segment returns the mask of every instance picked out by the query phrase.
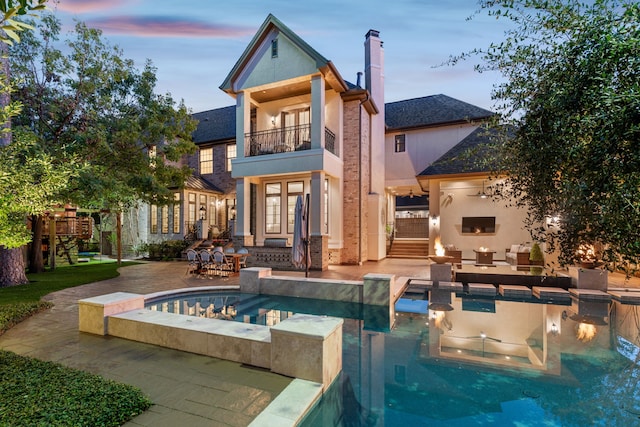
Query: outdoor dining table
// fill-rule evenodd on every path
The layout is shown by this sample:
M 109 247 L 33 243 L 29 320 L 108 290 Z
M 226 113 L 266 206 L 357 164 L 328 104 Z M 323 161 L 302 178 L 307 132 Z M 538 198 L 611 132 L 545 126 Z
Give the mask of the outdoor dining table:
M 247 253 L 237 253 L 233 252 L 235 253 L 225 253 L 225 256 L 234 258 L 233 259 L 234 273 L 239 273 L 240 271 L 240 260 L 244 257 L 249 256 L 249 254 Z

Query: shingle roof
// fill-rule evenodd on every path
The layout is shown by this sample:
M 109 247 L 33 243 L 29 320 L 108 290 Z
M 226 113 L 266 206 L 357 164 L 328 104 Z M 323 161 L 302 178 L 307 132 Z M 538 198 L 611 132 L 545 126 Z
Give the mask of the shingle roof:
M 235 105 L 226 107 L 210 110 L 192 114 L 193 118 L 199 121 L 196 129 L 192 135 L 194 143 L 197 144 L 235 139 L 236 127 L 235 129 L 236 118 Z
M 465 123 L 471 120 L 482 120 L 490 117 L 495 113 L 467 103 L 441 94 L 389 103 L 385 104 L 385 119 L 388 130 L 394 130 L 434 126 L 452 123 Z M 193 141 L 197 144 L 235 140 L 235 105 L 196 113 L 191 116 L 200 122 L 193 134 Z M 351 83 L 347 82 L 349 89 L 357 87 Z
M 451 175 L 452 174 L 490 172 L 495 169 L 496 165 L 494 163 L 495 156 L 491 154 L 497 148 L 495 143 L 497 135 L 496 130 L 479 127 L 435 161 L 418 175 L 419 176 Z
M 394 102 L 385 104 L 385 118 L 387 130 L 395 130 L 440 125 L 450 123 L 463 122 L 467 122 L 471 120 L 480 120 L 488 118 L 494 115 L 492 112 L 465 102 L 440 94 L 424 97 Z
M 185 188 L 191 189 L 211 191 L 223 194 L 225 193 L 213 184 L 201 177 L 189 176 L 185 182 Z

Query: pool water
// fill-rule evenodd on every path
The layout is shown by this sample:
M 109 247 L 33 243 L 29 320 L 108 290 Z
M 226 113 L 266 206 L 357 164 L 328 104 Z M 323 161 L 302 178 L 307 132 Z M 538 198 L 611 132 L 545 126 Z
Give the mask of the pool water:
M 433 290 L 405 294 L 396 305 L 395 316 L 385 329 L 384 322 L 372 322 L 361 305 L 295 298 L 245 295 L 239 293 L 188 295 L 173 301 L 149 303 L 150 309 L 271 325 L 296 313 L 325 314 L 343 318 L 343 372 L 303 422 L 304 427 L 349 426 L 457 426 L 480 425 L 547 426 L 640 426 L 640 314 L 638 305 L 576 300 L 548 303 L 533 299 L 520 301 L 498 298 L 470 298 L 467 294 Z

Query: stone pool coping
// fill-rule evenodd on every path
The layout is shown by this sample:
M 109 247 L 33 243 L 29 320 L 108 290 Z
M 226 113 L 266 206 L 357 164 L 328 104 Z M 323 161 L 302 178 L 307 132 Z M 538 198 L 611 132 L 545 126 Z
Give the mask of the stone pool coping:
M 325 297 L 383 307 L 390 313 L 407 284 L 406 277 L 396 282 L 394 275 L 378 274 L 367 274 L 362 282 L 338 280 L 271 276 L 271 269 L 249 268 L 241 271 L 241 283 L 249 283 L 249 289 L 245 286 L 200 287 L 158 292 L 146 295 L 120 292 L 79 300 L 79 331 L 101 335 L 108 335 L 262 367 L 294 379 L 254 421 L 251 425 L 270 425 L 295 426 L 300 422 L 342 370 L 342 318 L 296 314 L 272 327 L 213 319 L 205 319 L 144 309 L 145 303 L 169 295 L 186 295 L 212 291 L 221 292 L 240 289 L 242 293 L 260 293 L 261 287 L 266 294 L 285 295 L 293 291 L 293 296 L 317 298 L 319 287 Z M 297 289 L 292 286 L 297 283 Z

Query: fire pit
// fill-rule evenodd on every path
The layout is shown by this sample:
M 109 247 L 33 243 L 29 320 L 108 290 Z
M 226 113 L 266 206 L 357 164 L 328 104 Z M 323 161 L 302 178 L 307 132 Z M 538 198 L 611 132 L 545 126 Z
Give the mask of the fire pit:
M 429 255 L 429 259 L 433 261 L 438 264 L 443 264 L 451 261 L 453 258 L 452 256 L 438 255 Z

